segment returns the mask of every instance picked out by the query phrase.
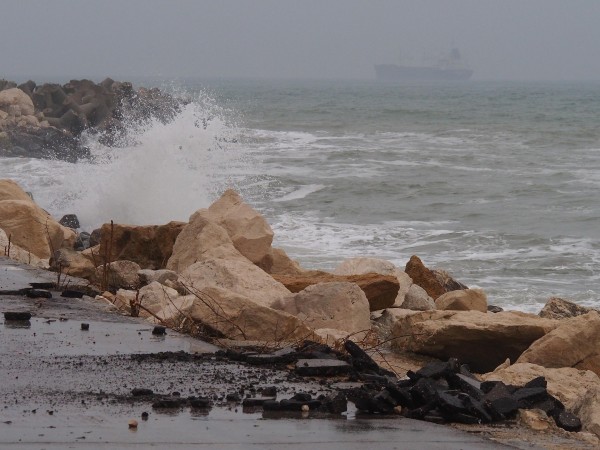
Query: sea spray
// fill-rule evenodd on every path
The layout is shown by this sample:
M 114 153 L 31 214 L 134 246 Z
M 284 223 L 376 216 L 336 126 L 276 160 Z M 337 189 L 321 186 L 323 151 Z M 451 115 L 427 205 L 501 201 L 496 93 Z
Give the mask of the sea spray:
M 76 164 L 66 164 L 56 176 L 60 178 L 51 191 L 43 194 L 52 197 L 41 199 L 42 203 L 47 203 L 51 211 L 71 212 L 77 214 L 84 228 L 90 229 L 110 220 L 121 223 L 138 224 L 159 224 L 174 220 L 185 220 L 197 209 L 208 206 L 213 199 L 228 186 L 235 185 L 236 174 L 248 163 L 242 152 L 238 139 L 239 132 L 232 119 L 233 114 L 217 106 L 207 94 L 201 93 L 194 101 L 182 107 L 182 111 L 171 121 L 165 124 L 155 119 L 142 124 L 129 124 L 123 147 L 108 147 L 101 144 L 99 136 L 87 135 L 86 140 L 93 156 L 89 161 L 83 161 Z

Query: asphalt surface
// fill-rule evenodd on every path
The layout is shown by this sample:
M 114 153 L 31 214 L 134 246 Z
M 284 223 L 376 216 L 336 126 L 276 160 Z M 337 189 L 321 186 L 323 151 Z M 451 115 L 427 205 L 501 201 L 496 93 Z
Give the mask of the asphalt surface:
M 351 408 L 343 415 L 316 418 L 312 412 L 270 416 L 226 401 L 226 394 L 238 393 L 242 396 L 260 397 L 264 388 L 275 387 L 278 398 L 288 398 L 296 392 L 308 392 L 314 395 L 331 393 L 340 386 L 334 382 L 301 379 L 283 370 L 252 367 L 215 357 L 215 346 L 168 330 L 166 336 L 152 336 L 152 326 L 143 320 L 120 315 L 109 305 L 87 298 L 79 299 L 63 298 L 54 290 L 52 299 L 34 299 L 19 295 L 0 295 L 0 311 L 30 311 L 33 317 L 28 323 L 8 322 L 0 318 L 0 448 L 19 449 L 109 448 L 278 449 L 498 449 L 507 447 L 484 438 L 448 427 L 397 417 L 378 418 L 361 416 Z M 31 268 L 0 257 L 0 291 L 26 289 L 31 282 L 57 281 L 55 274 Z M 153 408 L 151 402 L 131 395 L 133 388 L 146 388 L 162 395 L 181 397 L 200 396 L 212 399 L 212 408 L 199 410 L 185 406 L 167 410 Z M 197 357 L 163 357 L 180 351 Z M 138 420 L 138 428 L 129 429 L 128 422 L 132 419 Z M 89 323 L 89 330 L 81 330 L 81 323 Z M 147 421 L 141 418 L 144 412 L 148 413 Z

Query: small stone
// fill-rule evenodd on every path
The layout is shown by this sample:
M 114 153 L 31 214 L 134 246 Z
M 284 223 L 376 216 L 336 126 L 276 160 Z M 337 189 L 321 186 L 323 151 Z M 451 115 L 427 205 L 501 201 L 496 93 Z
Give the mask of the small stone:
M 132 429 L 136 429 L 138 426 L 138 421 L 134 419 L 130 419 L 128 422 L 128 427 Z
M 393 413 L 397 415 L 402 415 L 402 410 L 403 410 L 402 406 L 398 405 L 393 408 Z
M 308 412 L 310 410 L 309 406 L 305 404 L 306 405 L 302 405 L 301 410 L 303 412 Z
M 81 323 L 81 330 L 84 331 L 88 331 L 89 329 L 89 323 Z
M 158 336 L 167 334 L 166 333 L 166 327 L 162 326 L 155 326 L 152 331 L 152 334 Z
M 143 421 L 147 421 L 149 416 L 149 413 L 144 411 L 143 413 L 142 411 L 141 417 Z

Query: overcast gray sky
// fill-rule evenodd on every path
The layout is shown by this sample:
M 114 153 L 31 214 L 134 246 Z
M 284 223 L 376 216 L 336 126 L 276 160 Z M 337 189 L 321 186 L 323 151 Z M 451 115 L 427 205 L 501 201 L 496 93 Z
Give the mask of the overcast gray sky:
M 215 0 L 0 0 L 0 78 L 14 76 L 49 77 L 116 77 L 141 76 L 344 78 L 374 78 L 373 63 L 398 62 L 400 54 L 412 56 L 417 62 L 423 57 L 458 47 L 467 58 L 478 79 L 559 80 L 600 79 L 600 0 L 301 0 Z

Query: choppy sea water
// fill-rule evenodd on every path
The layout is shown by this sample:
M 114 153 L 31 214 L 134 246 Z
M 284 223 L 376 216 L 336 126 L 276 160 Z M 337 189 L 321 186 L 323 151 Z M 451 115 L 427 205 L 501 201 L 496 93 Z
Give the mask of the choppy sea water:
M 172 124 L 153 123 L 132 132 L 137 144 L 125 149 L 107 149 L 90 140 L 95 160 L 76 164 L 15 158 L 0 158 L 0 174 L 19 181 L 55 216 L 74 212 L 88 230 L 108 220 L 140 224 L 184 220 L 196 209 L 208 206 L 226 187 L 234 187 L 269 220 L 275 232 L 275 243 L 308 268 L 331 269 L 346 257 L 365 256 L 385 258 L 403 268 L 412 254 L 419 255 L 426 265 L 446 269 L 460 281 L 486 290 L 489 302 L 503 307 L 537 312 L 550 296 L 561 296 L 589 306 L 600 306 L 600 199 L 600 83 L 523 83 L 387 84 L 363 82 L 180 80 L 174 85 L 195 100 Z

